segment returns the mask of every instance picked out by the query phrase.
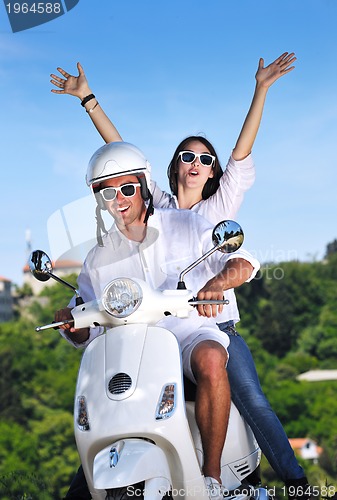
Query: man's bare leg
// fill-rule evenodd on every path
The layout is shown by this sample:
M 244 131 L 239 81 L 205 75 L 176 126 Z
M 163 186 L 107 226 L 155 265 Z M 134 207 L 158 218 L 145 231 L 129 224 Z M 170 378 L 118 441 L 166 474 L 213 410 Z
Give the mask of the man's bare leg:
M 205 477 L 210 476 L 220 482 L 220 462 L 227 431 L 230 407 L 230 388 L 227 375 L 226 366 L 228 355 L 224 347 L 220 344 L 214 341 L 209 340 L 197 344 L 192 353 L 191 360 L 191 366 L 197 382 L 196 407 L 196 420 L 200 431 L 204 454 L 204 461 L 203 472 Z

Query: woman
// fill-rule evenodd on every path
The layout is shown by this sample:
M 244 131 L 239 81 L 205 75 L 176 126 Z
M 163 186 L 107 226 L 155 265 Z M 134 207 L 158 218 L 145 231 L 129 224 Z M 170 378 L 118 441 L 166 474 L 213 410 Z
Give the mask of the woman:
M 277 79 L 293 70 L 294 54 L 285 52 L 269 65 L 264 68 L 264 59 L 260 59 L 256 76 L 256 85 L 252 102 L 241 131 L 224 172 L 221 167 L 216 151 L 208 140 L 200 136 L 192 136 L 185 139 L 178 145 L 168 168 L 168 173 L 172 194 L 164 193 L 154 182 L 152 188 L 154 207 L 168 207 L 194 210 L 214 224 L 225 218 L 234 219 L 242 202 L 244 193 L 254 183 L 255 173 L 251 152 L 259 128 L 267 92 L 269 88 Z M 251 427 L 262 451 L 277 474 L 287 485 L 289 498 L 306 498 L 307 480 L 302 469 L 296 459 L 280 422 L 270 406 L 262 391 L 250 351 L 242 337 L 236 332 L 234 323 L 219 324 L 219 328 L 231 336 L 229 351 L 230 355 L 227 369 L 234 403 Z M 99 133 L 106 142 L 121 141 L 122 139 L 115 127 L 106 115 L 90 89 L 82 67 L 78 62 L 78 77 L 72 76 L 61 68 L 57 68 L 63 78 L 52 74 L 51 83 L 57 87 L 51 91 L 60 94 L 69 94 L 78 97 L 88 113 Z

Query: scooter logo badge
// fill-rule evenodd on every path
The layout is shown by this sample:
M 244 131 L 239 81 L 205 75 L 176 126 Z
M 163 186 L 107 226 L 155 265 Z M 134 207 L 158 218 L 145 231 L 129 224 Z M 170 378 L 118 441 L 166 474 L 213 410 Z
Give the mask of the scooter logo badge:
M 110 449 L 110 468 L 112 468 L 116 467 L 117 464 L 119 459 L 119 455 L 117 450 L 115 447 Z
M 120 441 L 114 444 L 113 444 L 110 450 L 109 454 L 110 464 L 110 468 L 112 468 L 116 467 L 120 458 L 121 453 L 124 447 L 124 441 Z
M 26 1 L 22 1 L 3 0 L 13 33 L 32 28 L 58 18 L 77 5 L 80 0 L 59 0 L 37 1 L 28 0 Z

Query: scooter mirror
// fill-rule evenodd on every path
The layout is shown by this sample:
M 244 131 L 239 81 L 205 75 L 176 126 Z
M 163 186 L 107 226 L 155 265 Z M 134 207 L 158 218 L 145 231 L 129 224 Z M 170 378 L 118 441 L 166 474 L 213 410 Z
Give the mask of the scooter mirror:
M 193 263 L 180 274 L 177 289 L 185 289 L 184 276 L 201 262 L 218 250 L 224 253 L 232 253 L 241 247 L 244 239 L 243 231 L 240 225 L 234 221 L 230 220 L 224 220 L 217 224 L 213 229 L 212 236 L 213 248 Z
M 236 222 L 232 220 L 224 220 L 217 224 L 213 230 L 212 236 L 212 240 L 215 247 L 220 251 L 224 253 L 232 253 L 240 248 L 244 240 L 244 234 L 242 229 L 240 225 Z
M 72 285 L 66 281 L 52 273 L 53 268 L 51 259 L 49 257 L 44 251 L 40 250 L 34 250 L 30 255 L 28 262 L 29 267 L 31 272 L 36 279 L 43 282 L 48 280 L 52 278 L 56 281 L 68 287 L 73 290 L 76 296 L 76 305 L 83 304 L 83 300 L 80 295 L 77 289 Z
M 36 279 L 43 282 L 49 280 L 51 276 L 52 268 L 52 263 L 49 257 L 44 251 L 40 250 L 34 250 L 30 255 L 28 262 L 29 267 L 31 272 Z

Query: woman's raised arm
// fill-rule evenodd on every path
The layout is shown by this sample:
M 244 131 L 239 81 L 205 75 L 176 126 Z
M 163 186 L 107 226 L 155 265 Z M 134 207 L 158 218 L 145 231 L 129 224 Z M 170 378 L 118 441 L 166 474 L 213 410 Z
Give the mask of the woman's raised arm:
M 257 135 L 261 120 L 267 93 L 269 88 L 277 79 L 293 70 L 295 66 L 290 66 L 297 60 L 293 53 L 285 52 L 269 65 L 264 68 L 264 60 L 260 58 L 257 72 L 255 76 L 256 80 L 256 84 L 252 102 L 232 154 L 233 160 L 243 160 L 251 151 Z

